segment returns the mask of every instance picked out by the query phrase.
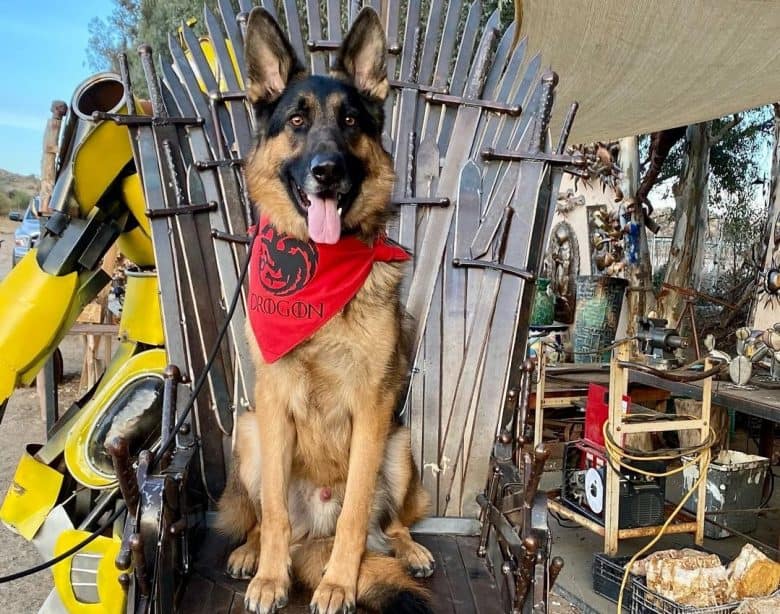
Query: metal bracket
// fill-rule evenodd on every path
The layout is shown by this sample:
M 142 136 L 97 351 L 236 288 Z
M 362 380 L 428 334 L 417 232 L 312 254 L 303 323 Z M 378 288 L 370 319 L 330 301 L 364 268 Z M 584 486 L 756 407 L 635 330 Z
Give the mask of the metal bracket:
M 578 109 L 578 102 L 573 102 L 564 120 L 564 124 L 561 130 L 556 150 L 550 153 L 542 151 L 519 151 L 486 147 L 481 150 L 481 156 L 485 161 L 496 160 L 514 161 L 533 160 L 545 162 L 562 167 L 563 171 L 586 178 L 588 174 L 586 169 L 587 161 L 584 155 L 577 150 L 572 155 L 557 153 L 563 150 L 568 139 L 573 121 Z
M 413 197 L 404 197 L 392 200 L 392 204 L 395 206 L 429 206 L 445 208 L 450 206 L 451 203 L 449 198 L 443 197 Z
M 481 150 L 481 157 L 485 160 L 503 160 L 512 161 L 533 160 L 546 162 L 557 165 L 570 165 L 576 167 L 583 167 L 588 163 L 583 155 L 578 153 L 574 155 L 553 153 L 524 151 L 517 151 L 505 149 L 497 149 L 488 147 Z
M 246 236 L 232 234 L 214 229 L 212 229 L 211 234 L 212 238 L 229 242 L 237 243 L 250 244 L 250 238 Z
M 244 158 L 223 158 L 225 159 L 211 160 L 197 160 L 193 162 L 194 166 L 199 170 L 205 170 L 224 167 L 239 167 L 243 166 L 245 162 Z
M 220 102 L 238 100 L 244 100 L 247 98 L 246 91 L 242 90 L 230 90 L 226 91 L 216 90 L 212 90 L 208 92 L 209 101 Z
M 481 108 L 498 113 L 502 113 L 507 114 L 513 117 L 519 116 L 522 112 L 522 105 L 511 105 L 495 101 L 490 101 L 481 99 L 469 98 L 453 95 L 429 92 L 425 97 L 427 101 L 433 104 L 442 104 L 448 106 L 468 106 Z
M 494 261 L 487 261 L 471 259 L 455 258 L 452 261 L 453 266 L 460 268 L 472 268 L 493 269 L 501 271 L 508 274 L 516 276 L 528 281 L 535 281 L 536 275 L 528 271 L 507 265 Z
M 481 507 L 481 521 L 482 525 L 481 529 L 477 556 L 481 558 L 485 558 L 487 551 L 487 547 L 490 529 L 492 525 L 489 516 L 489 507 L 494 506 L 501 476 L 501 471 L 500 467 L 496 465 L 493 469 L 485 496 L 484 502 L 478 498 L 478 502 Z
M 493 245 L 493 250 L 492 259 L 488 261 L 469 258 L 455 257 L 452 261 L 453 266 L 459 268 L 477 268 L 498 270 L 508 274 L 513 275 L 532 282 L 536 279 L 536 274 L 526 270 L 501 263 L 504 258 L 509 231 L 514 211 L 511 206 L 507 206 L 504 210 L 499 227 L 499 241 Z
M 156 218 L 176 216 L 191 213 L 211 212 L 217 209 L 218 205 L 216 201 L 212 201 L 202 204 L 191 204 L 179 206 L 174 208 L 154 209 L 147 209 L 145 212 L 148 218 Z
M 307 48 L 310 52 L 325 51 L 331 52 L 339 49 L 343 41 L 338 41 L 322 39 L 313 40 L 309 39 L 306 44 Z M 402 46 L 398 43 L 390 43 L 387 47 L 387 52 L 392 55 L 399 55 L 402 50 Z
M 488 496 L 481 492 L 477 497 L 477 502 L 484 511 L 485 517 L 485 522 L 490 524 L 505 543 L 513 555 L 519 558 L 523 551 L 523 544 L 515 529 L 496 505 L 488 501 Z
M 130 126 L 161 126 L 180 125 L 184 126 L 197 125 L 203 125 L 204 119 L 200 117 L 166 117 L 151 115 L 138 115 L 111 113 L 96 111 L 91 116 L 94 121 L 106 120 L 111 121 L 119 125 Z
M 449 89 L 447 87 L 416 83 L 404 80 L 389 79 L 388 82 L 390 87 L 398 89 L 409 89 L 427 93 L 445 95 L 449 93 Z

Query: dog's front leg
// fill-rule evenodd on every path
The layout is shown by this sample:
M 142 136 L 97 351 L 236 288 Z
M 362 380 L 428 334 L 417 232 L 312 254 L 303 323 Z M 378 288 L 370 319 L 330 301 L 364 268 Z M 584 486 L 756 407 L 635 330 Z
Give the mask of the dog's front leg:
M 359 567 L 366 545 L 369 518 L 374 496 L 376 482 L 384 454 L 384 450 L 392 415 L 392 407 L 385 397 L 373 405 L 369 403 L 353 412 L 348 473 L 343 506 L 337 524 L 333 549 L 324 575 L 312 598 L 311 611 L 320 614 L 333 614 L 355 611 L 356 591 Z
M 259 386 L 256 392 L 257 414 L 257 427 L 260 433 L 261 451 L 261 539 L 260 557 L 257 572 L 247 588 L 245 599 L 247 610 L 261 614 L 267 614 L 287 605 L 290 582 L 290 524 L 287 506 L 287 500 L 293 451 L 296 437 L 294 424 L 285 404 L 273 399 L 268 387 Z

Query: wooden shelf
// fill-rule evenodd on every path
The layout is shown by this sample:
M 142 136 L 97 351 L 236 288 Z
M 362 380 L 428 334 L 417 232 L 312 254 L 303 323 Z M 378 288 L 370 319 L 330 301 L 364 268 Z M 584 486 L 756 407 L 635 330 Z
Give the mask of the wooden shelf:
M 565 519 L 573 521 L 601 536 L 605 537 L 605 527 L 597 523 L 583 514 L 579 513 L 567 506 L 558 498 L 558 497 L 548 499 L 548 509 Z M 667 529 L 666 534 L 692 533 L 696 531 L 697 525 L 695 517 L 685 511 L 681 511 Z M 654 536 L 660 529 L 662 525 L 653 525 L 653 526 L 622 529 L 618 530 L 618 539 L 627 539 L 641 537 Z M 668 515 L 674 509 L 667 505 L 666 510 Z
M 701 417 L 687 420 L 679 419 L 663 419 L 661 413 L 654 419 L 643 422 L 634 420 L 627 422 L 623 399 L 627 396 L 631 369 L 620 364 L 630 359 L 629 345 L 621 344 L 613 353 L 609 373 L 609 433 L 614 441 L 620 442 L 625 434 L 691 430 L 700 432 L 700 441 L 705 441 L 709 435 L 712 392 L 712 377 L 703 379 L 700 385 L 702 405 Z M 609 464 L 606 471 L 604 526 L 564 505 L 558 497 L 548 499 L 548 508 L 563 517 L 579 524 L 604 538 L 604 552 L 612 557 L 617 554 L 619 540 L 654 535 L 661 531 L 662 525 L 624 529 L 619 529 L 620 505 L 620 475 Z M 707 478 L 698 485 L 696 516 L 681 512 L 665 531 L 668 533 L 694 533 L 696 544 L 703 545 Z M 534 438 L 534 445 L 541 443 L 544 412 L 545 408 L 558 407 L 564 400 L 569 401 L 574 397 L 560 397 L 546 400 L 544 394 L 546 374 L 545 362 L 543 358 L 539 361 L 539 371 L 535 404 L 536 408 Z M 708 467 L 703 457 L 699 457 L 699 475 L 706 475 Z M 709 369 L 709 364 L 705 362 L 705 371 Z M 672 509 L 667 509 L 667 518 Z

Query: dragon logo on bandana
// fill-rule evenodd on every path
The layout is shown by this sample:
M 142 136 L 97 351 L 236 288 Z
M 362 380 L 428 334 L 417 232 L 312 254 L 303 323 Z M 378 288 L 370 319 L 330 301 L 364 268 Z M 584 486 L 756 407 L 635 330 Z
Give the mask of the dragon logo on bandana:
M 262 286 L 270 293 L 277 296 L 289 296 L 301 290 L 313 277 L 316 271 L 318 259 L 318 253 L 316 247 L 309 243 L 278 233 L 274 227 L 269 224 L 262 228 L 258 236 L 261 246 L 259 262 L 259 280 Z

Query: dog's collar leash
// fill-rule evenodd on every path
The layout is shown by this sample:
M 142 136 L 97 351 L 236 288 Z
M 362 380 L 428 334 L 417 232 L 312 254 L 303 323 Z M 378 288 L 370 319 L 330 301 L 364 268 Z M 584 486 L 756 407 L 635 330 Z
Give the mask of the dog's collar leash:
M 274 362 L 310 338 L 353 299 L 363 285 L 375 262 L 402 262 L 410 259 L 410 253 L 381 233 L 370 245 L 354 235 L 345 235 L 334 245 L 303 241 L 277 231 L 266 218 L 261 218 L 250 261 L 247 310 L 250 323 L 263 358 L 268 363 Z

